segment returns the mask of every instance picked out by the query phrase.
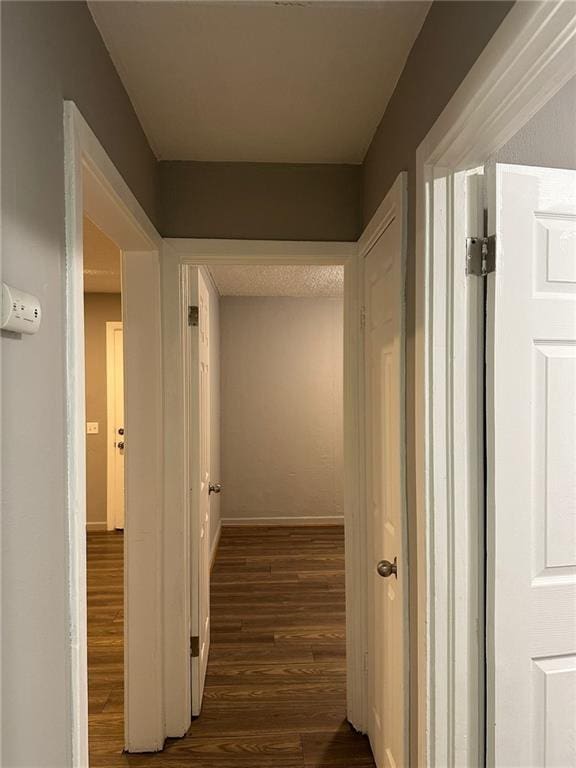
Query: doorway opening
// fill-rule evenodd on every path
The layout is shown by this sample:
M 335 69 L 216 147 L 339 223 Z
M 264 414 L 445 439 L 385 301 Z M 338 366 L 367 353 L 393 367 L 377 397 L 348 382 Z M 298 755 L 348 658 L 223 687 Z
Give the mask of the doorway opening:
M 121 272 L 121 252 L 117 245 L 85 215 L 83 222 L 85 379 L 86 399 L 86 521 L 87 553 L 87 637 L 89 744 L 91 754 L 97 754 L 99 741 L 105 729 L 107 740 L 117 752 L 124 747 L 124 431 L 123 338 Z
M 344 269 L 342 265 L 210 265 L 185 265 L 182 276 L 189 309 L 185 346 L 190 457 L 192 562 L 205 563 L 191 578 L 193 655 L 191 677 L 193 722 L 187 738 L 205 738 L 206 723 L 219 722 L 218 739 L 258 738 L 273 748 L 272 728 L 279 738 L 294 740 L 294 753 L 307 759 L 332 753 L 349 755 L 350 765 L 372 765 L 369 743 L 346 722 L 346 646 L 343 447 L 343 323 Z M 250 706 L 250 720 L 242 732 L 240 710 Z

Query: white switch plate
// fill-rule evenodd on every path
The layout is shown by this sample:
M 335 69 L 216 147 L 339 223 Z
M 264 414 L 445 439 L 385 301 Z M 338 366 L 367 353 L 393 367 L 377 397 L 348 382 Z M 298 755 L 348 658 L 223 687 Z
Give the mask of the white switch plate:
M 89 434 L 98 434 L 99 432 L 99 423 L 97 422 L 87 422 L 86 425 L 86 433 Z

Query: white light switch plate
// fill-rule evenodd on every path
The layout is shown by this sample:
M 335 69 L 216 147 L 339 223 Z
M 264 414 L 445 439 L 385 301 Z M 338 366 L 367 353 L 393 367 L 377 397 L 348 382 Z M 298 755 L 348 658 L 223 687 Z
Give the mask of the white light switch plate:
M 97 422 L 87 422 L 86 425 L 86 433 L 89 434 L 98 434 L 99 432 L 99 423 Z

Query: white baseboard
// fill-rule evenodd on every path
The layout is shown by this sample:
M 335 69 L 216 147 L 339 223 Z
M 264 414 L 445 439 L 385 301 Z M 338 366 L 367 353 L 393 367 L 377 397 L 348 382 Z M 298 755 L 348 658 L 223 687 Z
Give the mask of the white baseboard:
M 106 521 L 100 521 L 96 522 L 86 522 L 86 528 L 87 532 L 106 531 L 107 529 L 107 525 Z
M 210 555 L 210 569 L 212 569 L 215 559 L 221 535 L 222 527 L 222 522 L 220 519 L 218 526 L 216 534 L 211 546 Z
M 221 521 L 222 526 L 321 526 L 336 525 L 340 526 L 344 525 L 344 516 L 301 516 L 299 517 L 233 517 L 223 518 Z

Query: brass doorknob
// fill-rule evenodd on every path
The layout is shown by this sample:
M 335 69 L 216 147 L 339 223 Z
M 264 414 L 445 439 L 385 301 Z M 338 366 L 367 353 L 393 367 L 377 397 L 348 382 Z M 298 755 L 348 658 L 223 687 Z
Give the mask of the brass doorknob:
M 209 483 L 209 495 L 213 493 L 217 494 L 221 492 L 223 487 L 222 486 L 222 485 L 218 483 L 216 484 Z
M 397 578 L 397 558 L 395 557 L 393 562 L 386 560 L 380 561 L 377 565 L 377 571 L 380 576 L 387 578 L 393 575 Z

